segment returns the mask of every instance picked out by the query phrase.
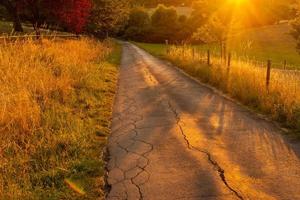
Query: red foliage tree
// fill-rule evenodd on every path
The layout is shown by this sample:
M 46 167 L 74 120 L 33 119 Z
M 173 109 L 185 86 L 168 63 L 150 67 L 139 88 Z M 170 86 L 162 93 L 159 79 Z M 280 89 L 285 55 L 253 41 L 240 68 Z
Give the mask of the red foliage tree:
M 55 23 L 66 27 L 69 31 L 77 33 L 81 33 L 83 30 L 86 24 L 92 8 L 92 4 L 91 0 L 15 0 L 18 2 L 19 6 L 25 13 L 29 13 L 28 16 L 30 16 L 33 25 L 38 35 L 39 33 L 39 28 L 44 24 L 51 23 Z
M 82 32 L 86 24 L 92 8 L 92 5 L 91 0 L 62 0 L 64 1 L 60 3 L 55 6 L 51 6 L 57 9 L 54 9 L 54 13 L 58 18 L 61 23 L 68 28 L 69 31 L 72 31 L 78 33 Z

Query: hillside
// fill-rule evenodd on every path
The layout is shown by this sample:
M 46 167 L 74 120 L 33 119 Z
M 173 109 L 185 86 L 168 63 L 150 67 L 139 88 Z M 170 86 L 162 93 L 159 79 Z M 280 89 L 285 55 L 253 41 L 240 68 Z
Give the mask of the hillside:
M 264 61 L 264 60 L 269 59 L 276 63 L 282 63 L 285 59 L 288 64 L 300 66 L 300 57 L 297 51 L 296 46 L 296 42 L 290 34 L 291 28 L 289 24 L 282 24 L 276 25 L 268 26 L 246 30 L 242 32 L 229 41 L 229 45 L 230 45 L 232 49 L 236 49 L 236 52 L 241 56 L 247 56 L 251 59 L 256 59 Z
M 249 29 L 244 30 L 230 37 L 228 44 L 229 51 L 237 58 L 241 59 L 254 60 L 258 61 L 265 62 L 269 59 L 272 60 L 274 66 L 279 67 L 284 64 L 284 60 L 286 60 L 288 65 L 291 65 L 291 68 L 300 67 L 300 57 L 298 52 L 297 52 L 295 39 L 290 35 L 291 27 L 289 24 L 285 23 L 286 24 L 273 25 L 255 28 Z M 200 45 L 196 47 L 200 50 L 205 50 L 210 49 L 217 54 L 219 53 L 219 45 L 213 44 L 208 45 Z

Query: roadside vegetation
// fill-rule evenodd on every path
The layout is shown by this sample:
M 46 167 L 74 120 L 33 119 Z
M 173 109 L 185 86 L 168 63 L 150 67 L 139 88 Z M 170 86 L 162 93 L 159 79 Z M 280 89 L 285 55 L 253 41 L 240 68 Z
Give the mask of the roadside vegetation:
M 227 53 L 231 54 L 232 59 L 238 60 L 242 60 L 246 62 L 250 62 L 256 65 L 265 66 L 267 61 L 271 59 L 273 68 L 289 69 L 294 70 L 292 69 L 300 70 L 300 57 L 298 51 L 296 47 L 296 41 L 289 33 L 291 30 L 291 26 L 285 23 L 278 25 L 273 25 L 250 29 L 248 29 L 236 34 L 236 35 L 228 40 Z M 194 49 L 196 53 L 206 54 L 208 49 L 213 56 L 220 57 L 220 51 L 221 53 L 220 45 L 216 43 L 207 44 L 189 45 L 188 46 Z M 163 44 L 152 43 L 151 45 L 150 43 L 146 45 L 150 48 L 149 50 L 157 55 L 162 55 L 166 52 L 167 46 Z
M 120 47 L 114 42 L 109 40 L 102 42 L 86 38 L 78 40 L 21 40 L 13 42 L 1 43 L 0 48 L 0 172 L 0 199 L 6 200 L 33 199 L 103 199 L 103 167 L 102 154 L 110 128 L 111 114 L 120 57 Z
M 296 47 L 296 41 L 290 33 L 292 30 L 292 28 L 287 22 L 282 24 L 276 25 L 271 25 L 243 30 L 237 33 L 227 40 L 227 54 L 231 53 L 232 58 L 255 63 L 259 65 L 265 65 L 268 60 L 272 60 L 272 68 L 293 69 L 300 69 L 300 57 Z M 212 54 L 220 56 L 221 49 L 219 44 L 213 43 L 212 44 L 192 45 L 196 50 L 205 53 L 209 49 Z
M 210 60 L 210 66 L 207 62 L 207 54 L 202 52 L 195 52 L 194 48 L 187 46 L 175 46 L 157 45 L 141 43 L 136 44 L 154 55 L 167 59 L 182 69 L 189 74 L 197 78 L 203 82 L 208 83 L 228 94 L 232 97 L 240 101 L 246 105 L 256 110 L 272 117 L 272 119 L 276 120 L 282 123 L 286 126 L 300 133 L 300 75 L 299 71 L 295 71 L 276 69 L 272 69 L 269 88 L 266 87 L 266 78 L 267 68 L 261 65 L 257 65 L 250 62 L 239 60 L 232 60 L 229 68 L 227 63 L 218 56 L 211 55 Z
M 139 37 L 135 35 L 131 39 L 138 42 L 146 42 L 137 44 L 154 55 L 167 59 L 191 75 L 206 83 L 212 85 L 252 108 L 270 116 L 287 127 L 300 132 L 300 59 L 299 55 L 300 17 L 300 11 L 298 1 L 290 0 L 286 2 L 278 1 L 240 1 L 233 0 L 223 1 L 193 1 L 192 6 L 193 10 L 189 16 L 176 16 L 176 9 L 171 7 L 158 6 L 151 16 L 141 15 L 144 11 L 132 12 L 129 18 L 140 22 L 146 19 L 150 19 L 148 23 L 153 29 L 156 19 L 161 26 L 166 28 L 164 34 L 160 34 L 160 39 L 152 38 L 153 34 L 135 31 L 135 34 L 140 33 Z M 271 74 L 267 76 L 267 65 L 270 66 Z M 165 32 L 172 34 L 173 37 L 164 36 Z M 173 13 L 173 19 L 161 16 L 172 16 L 168 12 Z M 181 29 L 177 32 L 178 23 Z

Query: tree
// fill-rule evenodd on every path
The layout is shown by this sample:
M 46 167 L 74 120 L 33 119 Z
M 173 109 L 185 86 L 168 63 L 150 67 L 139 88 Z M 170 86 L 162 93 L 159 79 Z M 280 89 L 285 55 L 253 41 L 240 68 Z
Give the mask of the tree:
M 221 54 L 222 58 L 226 56 L 226 47 L 227 49 L 226 42 L 227 38 L 229 34 L 230 26 L 230 24 L 234 24 L 230 20 L 226 19 L 226 17 L 221 18 L 221 16 L 215 15 L 205 24 L 199 28 L 198 29 L 193 35 L 193 40 L 198 41 L 200 41 L 204 43 L 209 43 L 216 42 L 220 44 Z
M 124 26 L 126 20 L 127 20 L 129 12 L 130 12 L 130 1 L 126 0 L 93 0 L 93 6 L 91 12 L 91 13 L 88 24 L 88 30 L 89 32 L 101 37 L 108 36 L 110 32 L 111 33 L 115 33 Z
M 23 4 L 26 10 L 30 12 L 31 17 L 30 19 L 37 34 L 39 34 L 39 30 L 43 23 L 48 23 L 54 19 L 56 23 L 61 25 L 65 27 L 69 31 L 73 32 L 78 33 L 82 32 L 85 25 L 90 14 L 92 5 L 90 0 L 58 0 L 54 1 L 50 0 L 23 0 Z
M 166 28 L 170 26 L 173 26 L 174 22 L 177 22 L 177 19 L 178 17 L 176 9 L 173 7 L 167 7 L 161 4 L 156 8 L 151 18 L 152 26 L 159 28 Z
M 13 25 L 14 31 L 19 32 L 23 32 L 23 30 L 20 19 L 18 11 L 18 9 L 17 5 L 18 1 L 16 0 L 0 0 L 0 5 L 1 5 L 6 8 L 7 11 L 10 15 L 11 20 L 13 21 Z
M 67 0 L 61 0 L 61 2 L 55 6 L 52 6 L 52 9 L 55 8 L 57 9 L 52 10 L 53 13 L 58 19 L 69 31 L 77 33 L 81 33 L 86 25 L 91 12 L 92 6 L 92 2 L 89 0 L 71 0 L 65 1 Z
M 186 15 L 178 16 L 176 9 L 172 7 L 167 7 L 163 5 L 159 5 L 154 11 L 150 18 L 149 16 L 149 12 L 143 8 L 139 7 L 131 10 L 123 36 L 127 39 L 146 42 L 158 42 L 163 43 L 167 40 L 174 43 L 185 41 L 189 39 L 193 33 L 188 24 L 188 20 Z
M 300 6 L 299 4 L 298 11 L 299 9 L 297 16 L 292 22 L 291 25 L 292 23 L 292 28 L 293 28 L 291 32 L 292 36 L 297 40 L 297 48 L 300 54 Z
M 175 42 L 176 40 L 176 34 L 179 29 L 178 16 L 176 9 L 173 7 L 167 7 L 163 5 L 159 5 L 155 10 L 151 17 L 151 32 L 148 34 L 152 36 L 151 37 L 152 42 L 165 42 L 165 40 L 170 40 L 168 41 Z
M 149 33 L 150 27 L 150 22 L 151 24 L 150 18 L 148 13 L 145 9 L 141 7 L 137 7 L 137 8 L 132 9 L 129 15 L 129 17 L 126 28 L 124 36 L 127 40 L 128 39 L 139 41 L 145 41 L 148 31 Z
M 194 1 L 192 5 L 193 10 L 188 20 L 188 24 L 189 24 L 193 32 L 195 31 L 208 21 L 209 18 L 212 14 L 214 12 L 217 10 L 218 5 L 220 5 L 220 4 L 219 0 L 213 0 L 209 1 L 205 0 L 196 0 L 198 1 Z
M 144 8 L 140 7 L 136 8 L 135 8 L 130 12 L 128 22 L 128 26 L 145 27 L 150 25 L 150 18 L 148 13 Z
M 91 0 L 55 0 L 57 1 L 49 0 L 0 0 L 0 5 L 3 5 L 5 7 L 12 17 L 14 22 L 14 29 L 21 32 L 22 28 L 19 15 L 22 15 L 23 19 L 31 22 L 35 31 L 37 35 L 40 35 L 40 29 L 43 24 L 55 23 L 61 25 L 65 27 L 70 31 L 78 33 L 82 31 L 85 25 L 90 12 L 91 6 Z

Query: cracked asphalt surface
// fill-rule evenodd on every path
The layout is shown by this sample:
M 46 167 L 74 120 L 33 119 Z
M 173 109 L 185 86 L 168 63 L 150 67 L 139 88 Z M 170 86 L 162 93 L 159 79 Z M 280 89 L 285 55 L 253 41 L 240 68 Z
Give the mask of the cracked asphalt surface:
M 152 56 L 130 43 L 124 43 L 118 90 L 115 102 L 112 126 L 112 133 L 109 139 L 108 150 L 107 177 L 108 190 L 107 199 L 112 200 L 132 199 L 167 200 L 194 200 L 198 199 L 219 200 L 243 199 L 264 200 L 274 199 L 287 200 L 300 200 L 300 156 L 299 143 L 292 143 L 285 139 L 277 128 L 273 124 L 259 118 L 242 107 L 190 78 L 171 65 Z

